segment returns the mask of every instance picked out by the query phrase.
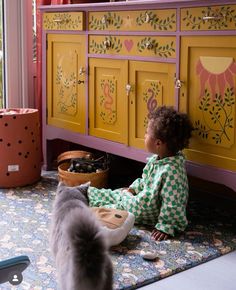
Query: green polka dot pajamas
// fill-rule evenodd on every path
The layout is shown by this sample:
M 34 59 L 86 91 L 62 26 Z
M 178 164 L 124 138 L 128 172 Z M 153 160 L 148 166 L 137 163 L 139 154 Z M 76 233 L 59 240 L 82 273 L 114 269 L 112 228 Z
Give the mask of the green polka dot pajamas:
M 145 167 L 144 166 L 142 177 L 135 180 L 130 186 L 135 191 L 134 195 L 126 190 L 118 189 L 114 190 L 108 189 L 98 189 L 91 186 L 88 191 L 89 205 L 95 207 L 103 207 L 127 210 L 135 215 L 135 221 L 137 224 L 150 225 L 154 226 L 156 229 L 172 236 L 174 236 L 177 232 L 185 230 L 187 224 L 186 211 L 186 207 L 188 196 L 188 184 L 186 172 L 184 164 L 185 159 L 182 154 L 158 160 L 157 154 L 150 157 Z

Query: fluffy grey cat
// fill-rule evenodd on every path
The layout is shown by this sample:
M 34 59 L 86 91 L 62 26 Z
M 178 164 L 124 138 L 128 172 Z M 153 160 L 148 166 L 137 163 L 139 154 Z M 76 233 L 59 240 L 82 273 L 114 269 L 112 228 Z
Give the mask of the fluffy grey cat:
M 69 187 L 60 182 L 58 186 L 53 208 L 50 243 L 55 260 L 60 289 L 63 290 L 112 290 L 113 274 L 112 264 L 108 252 L 108 247 L 100 226 L 95 216 L 90 210 L 88 206 L 88 202 L 86 196 L 89 184 L 86 184 L 74 187 Z

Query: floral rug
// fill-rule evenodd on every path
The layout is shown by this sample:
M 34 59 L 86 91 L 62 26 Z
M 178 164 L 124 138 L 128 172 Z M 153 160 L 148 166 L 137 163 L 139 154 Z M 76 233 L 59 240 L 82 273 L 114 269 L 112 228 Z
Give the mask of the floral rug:
M 211 260 L 236 249 L 236 218 L 216 209 L 208 208 L 196 203 L 191 203 L 188 207 L 188 215 L 190 223 L 185 233 L 171 240 L 156 242 L 150 239 L 150 233 L 149 229 L 135 227 L 124 242 L 120 245 L 111 249 L 111 255 L 114 267 L 114 289 L 135 289 L 161 279 Z M 52 203 L 55 197 L 55 191 L 57 184 L 57 178 L 55 173 L 43 173 L 40 181 L 36 184 L 20 188 L 0 189 L 0 261 L 18 255 L 28 255 L 32 264 L 22 273 L 24 278 L 21 284 L 13 287 L 9 283 L 1 284 L 0 289 L 8 289 L 53 290 L 57 289 L 55 267 L 49 249 L 48 243 L 49 227 L 51 215 Z M 141 250 L 148 248 L 156 249 L 159 257 L 154 261 L 146 261 L 140 255 Z

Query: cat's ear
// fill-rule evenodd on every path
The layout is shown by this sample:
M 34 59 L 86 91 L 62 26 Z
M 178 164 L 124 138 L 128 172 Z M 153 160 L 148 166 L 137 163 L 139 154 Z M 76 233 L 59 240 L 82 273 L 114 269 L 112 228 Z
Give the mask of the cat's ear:
M 87 195 L 87 192 L 89 187 L 91 183 L 90 181 L 82 184 L 81 184 L 78 186 L 77 187 L 81 193 L 84 193 L 82 194 Z
M 91 185 L 91 181 L 88 181 L 88 182 L 81 184 L 78 186 L 80 189 L 89 189 L 87 188 Z
M 64 187 L 65 185 L 63 181 L 59 181 L 58 186 L 59 187 Z

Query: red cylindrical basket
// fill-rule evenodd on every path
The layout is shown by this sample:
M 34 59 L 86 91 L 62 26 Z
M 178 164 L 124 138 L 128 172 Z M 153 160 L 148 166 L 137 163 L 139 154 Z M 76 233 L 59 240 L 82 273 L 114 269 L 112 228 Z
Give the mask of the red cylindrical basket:
M 37 109 L 1 109 L 0 112 L 0 187 L 5 188 L 28 185 L 33 183 L 39 180 L 41 176 L 41 148 L 40 137 L 39 114 Z

